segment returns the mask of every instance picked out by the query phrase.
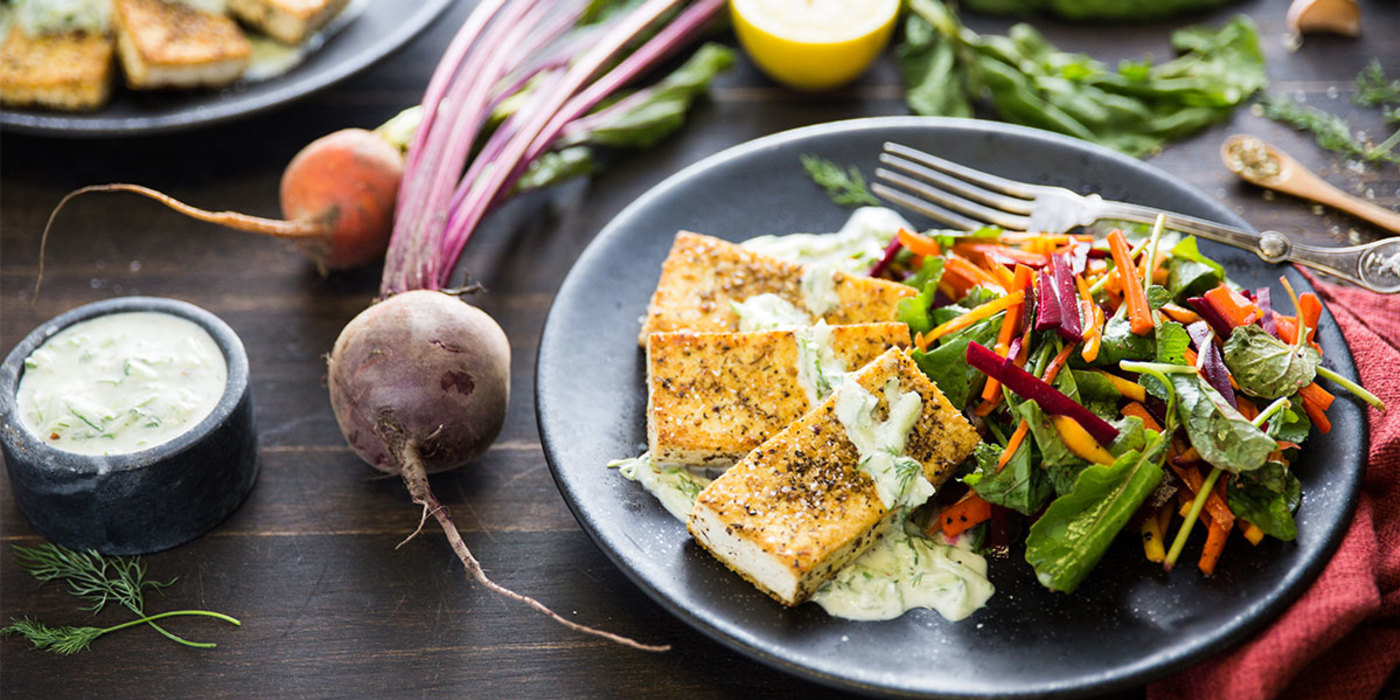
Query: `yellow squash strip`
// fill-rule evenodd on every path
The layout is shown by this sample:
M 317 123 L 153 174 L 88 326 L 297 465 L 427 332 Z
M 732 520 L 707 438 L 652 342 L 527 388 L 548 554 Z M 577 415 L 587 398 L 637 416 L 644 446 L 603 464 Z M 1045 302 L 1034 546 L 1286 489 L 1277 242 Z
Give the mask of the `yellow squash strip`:
M 1073 454 L 1094 463 L 1104 465 L 1111 465 L 1116 459 L 1105 449 L 1075 420 L 1066 416 L 1050 416 L 1052 423 L 1060 435 L 1066 446 Z
M 1017 291 L 986 303 L 963 315 L 941 324 L 922 336 L 918 343 L 919 349 L 924 350 L 935 340 L 942 336 L 968 327 L 982 320 L 989 318 L 1015 304 L 1021 303 L 1024 299 L 1024 291 Z

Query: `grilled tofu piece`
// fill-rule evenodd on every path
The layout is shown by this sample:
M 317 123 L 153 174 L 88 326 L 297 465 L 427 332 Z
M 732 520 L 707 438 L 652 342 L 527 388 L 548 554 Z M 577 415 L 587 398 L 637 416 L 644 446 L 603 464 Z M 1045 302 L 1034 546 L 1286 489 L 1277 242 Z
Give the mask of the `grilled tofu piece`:
M 281 42 L 290 45 L 300 44 L 339 14 L 348 5 L 348 0 L 228 0 L 229 10 L 244 23 Z
M 730 465 L 811 409 L 826 392 L 816 392 L 820 371 L 858 370 L 892 347 L 909 347 L 908 326 L 902 323 L 877 323 L 744 333 L 656 333 L 649 336 L 647 346 L 648 386 L 648 443 L 654 461 L 692 465 Z
M 243 74 L 251 55 L 251 45 L 234 20 L 224 15 L 200 11 L 184 4 L 162 0 L 114 0 L 111 18 L 117 39 L 117 47 L 128 86 L 137 89 L 219 87 L 235 82 Z
M 730 302 L 740 302 L 760 294 L 771 293 L 805 311 L 802 283 L 808 268 L 760 254 L 714 237 L 683 231 L 677 234 L 672 248 L 663 264 L 659 282 L 650 302 L 638 341 L 644 346 L 650 333 L 687 330 L 697 332 L 732 332 L 738 330 L 738 317 L 730 307 Z M 832 271 L 832 290 L 840 302 L 819 317 L 832 325 L 888 321 L 896 317 L 896 305 L 900 299 L 915 296 L 916 291 L 907 285 Z
M 114 74 L 113 41 L 106 36 L 90 32 L 74 32 L 36 37 L 27 36 L 16 21 L 0 48 L 0 102 L 9 107 L 24 107 L 37 106 L 70 111 L 92 110 L 102 107 L 110 97 Z
M 836 571 L 867 549 L 888 527 L 894 515 L 881 499 L 875 480 L 860 467 L 861 454 L 837 414 L 840 396 L 850 389 L 848 385 L 744 457 L 700 493 L 686 523 L 698 543 L 734 571 L 779 602 L 791 606 L 803 602 Z M 917 392 L 921 400 L 919 413 L 908 433 L 904 454 L 920 463 L 925 477 L 935 486 L 941 484 L 961 461 L 969 456 L 980 439 L 962 415 L 954 409 L 903 350 L 890 349 L 855 375 L 854 381 L 878 398 L 873 418 L 886 421 L 891 407 L 882 389 L 890 379 L 897 379 L 900 392 Z

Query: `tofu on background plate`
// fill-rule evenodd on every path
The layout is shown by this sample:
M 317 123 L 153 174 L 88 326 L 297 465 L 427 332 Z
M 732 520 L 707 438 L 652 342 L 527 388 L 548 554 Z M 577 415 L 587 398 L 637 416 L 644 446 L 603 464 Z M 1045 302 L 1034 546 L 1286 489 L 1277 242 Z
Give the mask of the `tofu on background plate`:
M 895 512 L 884 505 L 874 479 L 860 467 L 861 454 L 836 413 L 842 389 L 752 451 L 699 493 L 686 525 L 699 544 L 731 569 L 782 604 L 793 606 L 806 600 L 839 569 L 861 554 L 889 527 Z M 904 454 L 918 462 L 930 484 L 938 487 L 980 442 L 977 433 L 903 350 L 890 349 L 857 373 L 852 380 L 878 398 L 873 418 L 886 421 L 890 407 L 882 387 L 895 378 L 901 392 L 917 392 L 921 400 L 920 411 L 907 435 Z
M 128 86 L 137 89 L 220 87 L 236 82 L 244 72 L 252 53 L 251 44 L 233 19 L 225 15 L 200 11 L 184 4 L 162 0 L 113 0 L 111 20 L 117 41 L 117 50 Z
M 763 294 L 774 294 L 801 310 L 806 308 L 802 285 L 806 267 L 754 252 L 733 243 L 709 236 L 683 231 L 677 234 L 672 249 L 663 263 L 660 279 L 651 299 L 639 338 L 639 344 L 645 347 L 649 333 L 687 330 L 699 332 L 733 332 L 738 330 L 738 318 L 729 305 Z M 832 325 L 885 322 L 897 317 L 896 308 L 899 299 L 915 296 L 916 290 L 901 283 L 832 271 L 830 280 L 836 303 L 824 314 L 809 319 L 814 322 L 819 318 Z
M 41 107 L 71 111 L 83 111 L 101 108 L 109 98 L 114 80 L 113 41 L 106 36 L 91 32 L 68 32 L 61 34 L 30 37 L 22 31 L 18 22 L 14 22 L 0 49 L 0 101 L 7 107 Z
M 910 346 L 907 324 L 891 322 L 827 327 L 824 348 L 814 348 L 813 329 L 728 333 L 653 333 L 647 341 L 648 413 L 648 449 L 654 462 L 702 466 L 731 464 L 821 402 L 813 398 L 815 363 L 836 361 L 841 367 L 825 367 L 839 371 L 860 369 L 890 348 Z
M 299 44 L 324 26 L 344 9 L 349 0 L 227 0 L 229 10 L 244 23 L 281 42 L 290 45 Z

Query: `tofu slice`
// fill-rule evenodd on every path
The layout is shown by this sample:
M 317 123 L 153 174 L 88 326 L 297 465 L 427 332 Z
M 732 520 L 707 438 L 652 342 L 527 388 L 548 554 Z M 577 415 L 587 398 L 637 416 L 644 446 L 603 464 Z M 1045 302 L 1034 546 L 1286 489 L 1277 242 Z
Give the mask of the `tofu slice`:
M 767 293 L 775 294 L 800 309 L 805 309 L 802 286 L 805 267 L 757 253 L 714 237 L 683 231 L 677 234 L 672 248 L 663 264 L 659 282 L 650 302 L 638 341 L 643 347 L 650 333 L 687 330 L 697 332 L 733 332 L 738 330 L 738 319 L 729 304 Z M 833 290 L 840 303 L 820 317 L 832 325 L 889 321 L 896 318 L 896 305 L 900 299 L 915 296 L 917 292 L 905 284 L 832 271 Z
M 0 48 L 0 102 L 9 107 L 26 107 L 37 106 L 69 111 L 93 110 L 105 105 L 111 94 L 114 73 L 113 42 L 106 36 L 90 32 L 74 32 L 36 37 L 27 36 L 15 21 Z
M 834 573 L 869 547 L 888 527 L 894 516 L 881 500 L 873 478 L 859 467 L 861 456 L 836 414 L 839 392 L 745 456 L 700 493 L 686 523 L 698 543 L 735 572 L 778 601 L 789 606 L 800 604 Z M 890 408 L 882 390 L 888 379 L 897 378 L 901 392 L 917 391 L 923 403 L 908 436 L 904 453 L 921 464 L 925 477 L 937 487 L 972 452 L 979 440 L 976 432 L 902 349 L 891 349 L 861 370 L 853 380 L 879 398 L 874 417 L 884 421 Z
M 242 22 L 285 44 L 297 46 L 328 23 L 344 9 L 349 0 L 228 0 L 228 9 Z
M 137 89 L 220 87 L 237 81 L 246 68 L 251 56 L 251 45 L 234 20 L 225 15 L 200 11 L 184 4 L 162 0 L 114 0 L 111 18 L 117 40 L 117 48 L 128 86 Z
M 781 330 L 746 333 L 655 333 L 649 336 L 647 346 L 648 386 L 648 445 L 653 461 L 694 465 L 730 465 L 814 407 L 813 356 L 838 360 L 847 372 L 859 369 L 892 347 L 909 347 L 910 341 L 907 324 L 891 323 L 833 326 L 823 329 Z

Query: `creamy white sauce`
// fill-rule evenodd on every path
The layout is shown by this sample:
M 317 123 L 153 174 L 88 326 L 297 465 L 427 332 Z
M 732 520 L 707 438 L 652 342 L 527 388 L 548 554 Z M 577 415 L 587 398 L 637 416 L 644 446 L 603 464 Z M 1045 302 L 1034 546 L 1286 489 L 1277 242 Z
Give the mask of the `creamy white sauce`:
M 71 31 L 85 31 L 103 33 L 109 31 L 110 0 L 14 0 L 11 4 L 15 13 L 15 19 L 26 34 L 33 37 Z
M 829 266 L 819 262 L 808 266 L 804 271 L 800 283 L 803 305 L 815 318 L 820 318 L 841 306 L 841 299 L 835 288 L 835 271 Z
M 617 468 L 623 477 L 636 482 L 655 497 L 672 516 L 684 522 L 693 506 L 697 496 L 713 479 L 686 466 L 653 463 L 648 452 L 638 457 L 613 461 L 607 465 L 611 468 Z
M 913 526 L 897 523 L 864 553 L 820 587 L 812 599 L 832 616 L 855 620 L 891 620 L 915 608 L 931 608 L 950 621 L 960 621 L 985 605 L 996 590 L 988 579 L 986 559 L 970 550 L 969 538 L 960 538 L 957 545 L 947 544 L 940 534 L 930 538 L 921 534 Z
M 811 325 L 811 318 L 807 313 L 790 302 L 774 294 L 766 293 L 750 297 L 741 302 L 731 302 L 731 309 L 738 318 L 738 331 L 743 332 L 752 332 L 772 330 L 785 330 L 805 327 Z
M 893 210 L 881 207 L 863 207 L 854 211 L 839 231 L 832 233 L 804 233 L 759 236 L 742 242 L 742 246 L 759 253 L 791 262 L 808 265 L 821 264 L 832 269 L 854 274 L 864 274 L 883 257 L 885 249 L 900 228 L 915 229 L 910 223 Z
M 878 398 L 855 382 L 848 382 L 837 391 L 835 410 L 838 419 L 846 430 L 847 437 L 857 449 L 860 456 L 859 468 L 869 474 L 874 481 L 881 501 L 890 510 L 903 506 L 911 509 L 923 504 L 934 492 L 934 488 L 924 475 L 921 463 L 904 454 L 908 433 L 921 414 L 922 400 L 917 392 L 900 392 L 898 379 L 892 379 L 883 387 L 890 415 L 885 421 L 876 420 L 875 414 Z
M 831 344 L 831 327 L 819 320 L 814 326 L 801 328 L 794 331 L 798 352 L 798 381 L 809 401 L 809 406 L 816 406 L 826 399 L 833 391 L 845 384 L 849 374 L 844 362 L 835 353 Z
M 189 430 L 212 411 L 224 393 L 227 382 L 227 366 L 222 353 L 208 332 L 192 321 L 160 312 L 128 312 L 104 315 L 68 326 L 51 337 L 26 358 L 16 397 L 22 422 L 31 433 L 56 449 L 83 454 L 122 454 L 143 450 L 168 441 Z

